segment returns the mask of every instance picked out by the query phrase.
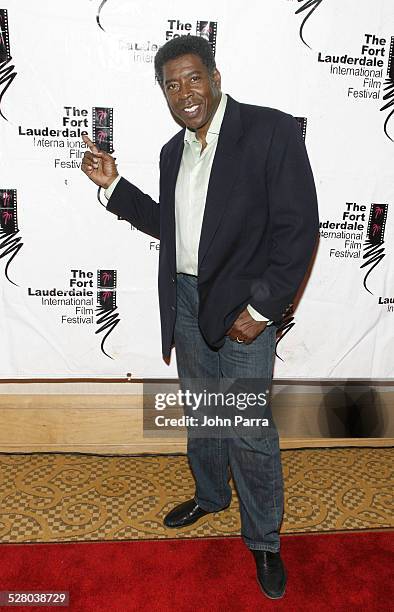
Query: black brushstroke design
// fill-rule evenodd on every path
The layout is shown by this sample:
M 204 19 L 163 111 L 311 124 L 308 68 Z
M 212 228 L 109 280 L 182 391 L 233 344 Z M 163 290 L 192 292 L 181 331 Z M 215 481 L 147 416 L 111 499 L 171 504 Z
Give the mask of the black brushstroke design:
M 100 14 L 103 7 L 106 4 L 107 0 L 102 0 L 98 8 L 96 16 L 96 21 L 98 25 L 103 32 L 105 32 L 104 28 L 102 26 L 100 20 Z
M 21 236 L 16 237 L 19 233 L 19 229 L 10 234 L 2 229 L 0 231 L 0 259 L 7 256 L 7 255 L 11 255 L 6 264 L 5 269 L 5 276 L 10 283 L 16 286 L 20 286 L 10 279 L 8 273 L 8 269 L 11 263 L 18 253 L 23 246 L 22 240 Z M 2 239 L 5 237 L 4 241 Z
M 282 357 L 278 354 L 278 345 L 283 339 L 291 330 L 295 325 L 294 314 L 292 310 L 284 319 L 278 327 L 277 330 L 277 338 L 275 348 L 275 353 L 276 357 L 283 361 L 284 361 Z
M 101 195 L 103 192 L 103 188 L 99 186 L 97 192 L 97 199 L 100 204 L 106 208 L 107 206 L 108 201 L 106 199 L 104 195 L 104 199 L 106 201 L 102 201 L 101 199 Z
M 387 137 L 393 142 L 394 142 L 393 138 L 389 135 L 388 130 L 388 124 L 390 120 L 394 113 L 394 92 L 394 37 L 391 37 L 391 40 L 389 56 L 387 74 L 384 84 L 384 91 L 388 93 L 383 94 L 383 100 L 388 102 L 381 107 L 380 111 L 383 111 L 392 108 L 391 112 L 387 116 L 384 123 L 384 132 Z
M 384 245 L 384 235 L 387 216 L 388 204 L 375 204 L 377 203 L 371 205 L 370 213 L 367 230 L 367 234 L 363 249 L 364 252 L 363 257 L 364 263 L 359 267 L 362 269 L 369 266 L 369 268 L 364 276 L 363 285 L 367 292 L 373 295 L 367 285 L 367 280 L 372 271 L 379 265 L 386 255 Z
M 369 243 L 371 242 L 367 240 L 363 248 L 364 252 L 363 256 L 363 260 L 368 259 L 360 267 L 361 269 L 369 265 L 370 269 L 366 273 L 363 282 L 364 288 L 372 295 L 374 294 L 369 289 L 366 283 L 369 276 L 373 270 L 383 259 L 386 255 L 385 253 L 385 249 L 383 248 L 384 242 L 380 245 L 376 245 Z
M 94 332 L 96 334 L 100 333 L 108 329 L 101 342 L 101 350 L 105 355 L 111 359 L 115 359 L 107 353 L 104 347 L 106 340 L 118 324 L 120 322 L 119 313 L 115 311 L 117 311 L 117 306 L 109 309 L 105 306 L 97 306 L 96 308 L 97 324 L 102 326 Z
M 2 100 L 5 93 L 18 73 L 14 71 L 15 65 L 8 65 L 12 58 L 11 59 L 0 63 L 0 88 L 1 86 L 0 95 L 0 115 L 4 120 L 8 121 L 7 117 L 4 114 L 1 109 Z
M 383 111 L 389 108 L 394 106 L 394 82 L 392 83 L 386 79 L 385 83 L 384 90 L 385 91 L 389 92 L 383 96 L 383 100 L 388 100 L 390 101 L 379 110 Z M 387 130 L 389 121 L 394 113 L 394 107 L 386 118 L 384 124 L 384 132 L 387 137 L 393 142 L 393 138 L 389 135 Z
M 305 4 L 301 6 L 295 11 L 296 16 L 304 11 L 309 11 L 305 16 L 300 26 L 299 33 L 300 37 L 302 41 L 307 47 L 311 49 L 311 46 L 305 41 L 303 33 L 304 27 L 306 23 L 313 13 L 319 6 L 324 0 L 296 0 L 299 2 L 305 2 Z

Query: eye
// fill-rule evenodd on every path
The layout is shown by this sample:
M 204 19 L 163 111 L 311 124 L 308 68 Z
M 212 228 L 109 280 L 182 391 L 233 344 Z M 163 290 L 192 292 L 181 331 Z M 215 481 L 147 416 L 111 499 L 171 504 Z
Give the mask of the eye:
M 201 80 L 199 79 L 201 78 L 197 75 L 195 75 L 191 77 L 191 81 L 194 82 Z
M 171 83 L 167 85 L 167 91 L 172 93 L 176 92 L 179 88 L 178 84 L 174 83 Z

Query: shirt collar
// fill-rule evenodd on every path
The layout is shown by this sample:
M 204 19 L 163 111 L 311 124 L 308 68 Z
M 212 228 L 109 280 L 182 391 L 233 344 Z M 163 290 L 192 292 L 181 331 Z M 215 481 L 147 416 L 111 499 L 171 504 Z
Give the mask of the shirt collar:
M 208 145 L 220 132 L 221 126 L 223 119 L 226 107 L 227 101 L 227 95 L 222 92 L 220 101 L 218 106 L 213 117 L 207 133 L 206 140 Z M 185 130 L 184 141 L 190 143 L 195 142 L 199 142 L 195 132 L 186 128 Z

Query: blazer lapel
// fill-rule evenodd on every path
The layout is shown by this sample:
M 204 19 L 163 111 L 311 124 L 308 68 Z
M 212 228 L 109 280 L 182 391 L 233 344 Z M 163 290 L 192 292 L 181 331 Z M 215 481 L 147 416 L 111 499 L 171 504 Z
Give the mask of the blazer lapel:
M 162 233 L 166 236 L 166 241 L 169 251 L 171 264 L 174 270 L 176 269 L 176 251 L 175 218 L 175 191 L 177 178 L 182 157 L 184 145 L 184 129 L 179 134 L 179 138 L 174 142 L 172 150 L 168 152 L 167 162 L 163 170 L 165 175 L 163 184 L 165 191 L 161 206 L 163 206 L 162 215 L 162 221 L 165 225 L 165 229 Z
M 199 269 L 224 213 L 230 194 L 239 171 L 241 150 L 237 143 L 243 132 L 240 115 L 240 105 L 228 95 L 226 108 L 221 127 L 210 176 L 201 232 L 198 257 L 198 269 Z

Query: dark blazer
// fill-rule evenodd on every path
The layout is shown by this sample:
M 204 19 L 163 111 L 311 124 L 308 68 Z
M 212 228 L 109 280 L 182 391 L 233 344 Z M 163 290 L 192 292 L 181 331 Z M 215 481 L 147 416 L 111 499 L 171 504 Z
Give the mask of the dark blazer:
M 279 322 L 286 313 L 306 272 L 318 235 L 318 213 L 314 181 L 300 129 L 294 117 L 274 109 L 242 104 L 228 97 L 210 177 L 200 240 L 198 258 L 199 325 L 209 346 L 218 348 L 223 345 L 226 332 L 244 307 L 249 304 L 266 317 Z M 159 287 L 163 356 L 168 357 L 171 351 L 176 313 L 175 187 L 184 145 L 184 128 L 163 146 L 160 156 L 160 205 L 122 177 L 108 202 L 108 209 L 142 231 L 160 240 Z

